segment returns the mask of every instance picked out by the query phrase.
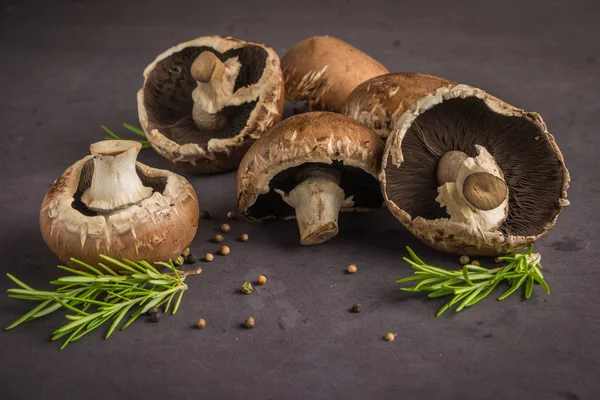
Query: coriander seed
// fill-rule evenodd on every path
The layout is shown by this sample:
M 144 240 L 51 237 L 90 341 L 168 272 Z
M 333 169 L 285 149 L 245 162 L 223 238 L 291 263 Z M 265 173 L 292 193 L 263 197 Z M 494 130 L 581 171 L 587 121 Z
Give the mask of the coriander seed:
M 250 294 L 252 292 L 253 288 L 251 283 L 249 282 L 244 282 L 241 288 L 242 293 L 246 294 Z
M 248 241 L 249 237 L 248 234 L 245 233 L 241 235 L 239 239 L 240 241 L 244 242 Z
M 383 337 L 384 340 L 389 342 L 394 341 L 396 334 L 390 333 L 386 333 Z
M 481 266 L 480 262 L 477 260 L 473 260 L 472 262 L 471 260 L 471 265 L 480 266 Z
M 188 247 L 183 251 L 182 255 L 185 257 L 187 257 L 191 252 L 190 248 Z
M 221 230 L 223 232 L 229 232 L 231 229 L 230 225 L 226 223 L 224 223 L 223 225 L 222 223 Z
M 206 325 L 206 321 L 202 318 L 201 318 L 197 321 L 196 326 L 199 329 L 203 329 Z
M 220 255 L 226 256 L 226 255 L 230 254 L 230 248 L 227 246 L 225 245 L 221 247 L 219 251 Z
M 257 283 L 258 285 L 262 285 L 266 284 L 267 280 L 266 276 L 264 275 L 259 275 L 257 278 Z
M 246 328 L 250 328 L 248 329 L 254 328 L 255 325 L 255 321 L 253 317 L 251 316 L 247 317 L 245 320 L 244 326 L 245 324 Z
M 359 313 L 362 312 L 362 305 L 358 303 L 352 305 L 351 311 L 355 313 Z
M 494 260 L 494 262 L 498 264 L 503 262 L 503 261 L 500 257 L 496 257 Z
M 223 241 L 224 241 L 224 239 L 223 235 L 219 234 L 216 234 L 214 237 L 214 242 L 219 243 Z
M 213 261 L 214 257 L 212 253 L 206 253 L 204 258 L 205 260 L 205 261 L 209 262 Z
M 184 257 L 180 255 L 181 256 L 179 256 L 174 260 L 174 264 L 177 266 L 179 266 L 183 265 L 184 261 Z
M 348 273 L 353 274 L 357 272 L 358 270 L 357 266 L 353 264 L 352 264 L 350 265 L 349 265 L 347 269 Z
M 462 255 L 464 256 L 461 256 L 459 262 L 464 265 L 469 263 L 470 261 L 470 257 L 466 255 Z
M 235 213 L 230 211 L 230 212 L 227 213 L 227 218 L 231 219 L 235 219 L 236 217 Z

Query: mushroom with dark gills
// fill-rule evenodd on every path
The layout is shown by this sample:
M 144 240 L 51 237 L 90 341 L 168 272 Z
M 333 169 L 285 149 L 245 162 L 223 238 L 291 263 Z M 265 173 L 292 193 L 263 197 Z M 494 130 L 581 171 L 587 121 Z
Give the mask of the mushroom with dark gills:
M 144 71 L 144 84 L 138 93 L 138 112 L 141 125 L 154 149 L 166 159 L 192 173 L 211 173 L 235 169 L 252 142 L 268 128 L 282 118 L 284 99 L 284 84 L 278 56 L 273 49 L 263 44 L 247 42 L 229 37 L 209 36 L 195 39 L 172 47 L 157 57 Z
M 343 211 L 367 211 L 379 208 L 384 204 L 377 176 L 383 151 L 383 142 L 373 131 L 355 121 L 340 114 L 328 112 L 309 112 L 291 117 L 274 126 L 257 140 L 243 159 L 238 170 L 238 208 L 247 217 L 258 220 L 270 218 L 297 219 L 301 244 L 307 245 L 323 243 L 338 234 L 338 212 Z
M 325 110 L 339 112 L 345 99 L 356 86 L 372 77 L 389 73 L 386 68 L 368 55 L 351 45 L 337 38 L 326 36 L 309 37 L 294 45 L 284 56 L 281 63 L 285 80 L 286 98 L 293 103 L 306 100 L 308 111 L 317 110 Z
M 500 100 L 479 89 L 464 85 L 455 84 L 438 88 L 422 96 L 396 120 L 387 142 L 380 175 L 382 189 L 388 208 L 413 234 L 436 249 L 467 255 L 497 255 L 522 249 L 553 228 L 560 212 L 569 203 L 566 199 L 569 177 L 562 154 L 542 119 L 537 113 L 523 111 Z
M 141 147 L 140 143 L 133 141 L 110 141 L 96 142 L 90 146 L 91 155 L 80 160 L 68 168 L 52 186 L 44 198 L 40 214 L 41 231 L 46 244 L 63 262 L 72 265 L 71 257 L 90 264 L 101 262 L 100 254 L 120 259 L 155 261 L 165 261 L 176 258 L 189 246 L 196 233 L 200 211 L 195 191 L 189 182 L 182 177 L 169 171 L 151 168 L 135 160 Z

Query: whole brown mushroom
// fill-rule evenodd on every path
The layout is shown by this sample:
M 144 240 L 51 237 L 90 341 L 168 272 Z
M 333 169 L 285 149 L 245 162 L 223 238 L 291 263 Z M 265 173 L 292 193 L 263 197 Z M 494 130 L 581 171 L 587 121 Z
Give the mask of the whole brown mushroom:
M 191 173 L 211 173 L 235 169 L 252 142 L 268 128 L 282 118 L 284 99 L 284 84 L 278 56 L 273 49 L 263 44 L 248 42 L 229 37 L 208 36 L 199 38 L 174 46 L 158 56 L 144 71 L 144 84 L 138 93 L 138 112 L 141 125 L 154 149 L 169 161 Z
M 569 203 L 566 198 L 570 178 L 560 150 L 541 117 L 536 113 L 524 111 L 469 85 L 452 84 L 439 87 L 420 97 L 401 115 L 393 119 L 391 133 L 387 140 L 380 177 L 383 192 L 388 208 L 413 234 L 434 248 L 463 255 L 497 255 L 520 250 L 530 244 L 553 228 L 559 214 Z
M 319 36 L 305 39 L 293 46 L 284 56 L 281 63 L 285 80 L 286 99 L 293 103 L 305 100 L 308 101 L 307 111 L 320 110 L 340 112 L 344 101 L 354 88 L 367 79 L 390 72 L 383 65 L 358 49 L 339 39 L 327 36 Z
M 140 143 L 132 141 L 109 141 L 96 142 L 90 146 L 91 155 L 80 160 L 67 169 L 52 186 L 44 198 L 40 214 L 41 231 L 46 244 L 64 262 L 72 266 L 71 257 L 87 263 L 95 264 L 101 261 L 100 254 L 119 259 L 144 260 L 149 262 L 164 261 L 178 257 L 190 244 L 196 233 L 200 211 L 194 188 L 183 177 L 165 170 L 154 169 L 136 161 L 136 157 L 141 147 Z
M 340 114 L 328 112 L 310 112 L 294 116 L 279 123 L 264 134 L 251 148 L 242 161 L 238 173 L 238 208 L 247 217 L 258 220 L 270 218 L 290 219 L 297 218 L 301 244 L 308 245 L 323 243 L 338 234 L 338 212 L 343 211 L 367 211 L 381 207 L 383 203 L 380 187 L 376 177 L 379 171 L 381 157 L 383 153 L 383 142 L 373 131 L 353 120 Z

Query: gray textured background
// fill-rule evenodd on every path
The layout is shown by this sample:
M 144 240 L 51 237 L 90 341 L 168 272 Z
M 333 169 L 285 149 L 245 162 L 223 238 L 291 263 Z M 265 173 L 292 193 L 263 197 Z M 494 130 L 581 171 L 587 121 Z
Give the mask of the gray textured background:
M 323 246 L 300 247 L 294 222 L 258 224 L 235 220 L 229 239 L 247 231 L 249 243 L 231 242 L 232 254 L 205 266 L 203 275 L 192 280 L 178 316 L 164 318 L 159 324 L 137 323 L 104 342 L 101 330 L 59 353 L 57 344 L 48 342 L 49 333 L 64 322 L 60 314 L 0 334 L 0 399 L 118 398 L 289 399 L 421 398 L 428 399 L 595 399 L 600 391 L 600 333 L 596 249 L 598 245 L 598 171 L 600 64 L 600 8 L 595 1 L 479 1 L 411 2 L 344 1 L 261 2 L 258 6 L 246 1 L 5 1 L 0 1 L 0 178 L 0 271 L 9 272 L 40 288 L 56 275 L 56 259 L 46 248 L 38 231 L 38 210 L 48 186 L 72 163 L 87 154 L 89 143 L 102 138 L 101 123 L 119 130 L 120 122 L 137 122 L 135 94 L 142 82 L 141 71 L 155 56 L 172 45 L 201 35 L 220 34 L 271 44 L 281 56 L 292 44 L 310 35 L 331 34 L 362 48 L 393 71 L 423 71 L 480 87 L 519 107 L 540 112 L 559 143 L 573 178 L 569 196 L 572 203 L 560 217 L 556 229 L 538 243 L 552 294 L 545 297 L 537 287 L 533 298 L 523 303 L 517 296 L 500 303 L 490 299 L 463 313 L 432 316 L 441 303 L 398 292 L 393 280 L 412 273 L 401 260 L 405 245 L 412 245 L 424 259 L 450 268 L 456 260 L 418 244 L 385 209 L 369 215 L 343 215 L 340 236 Z M 191 178 L 203 207 L 220 218 L 235 207 L 235 173 Z M 5 326 L 29 309 L 29 304 L 0 296 L 0 326 Z M 194 252 L 213 251 L 218 247 L 208 241 L 222 220 L 202 221 L 193 248 Z M 260 272 L 269 276 L 269 283 L 247 297 L 236 292 L 242 281 L 254 279 Z M 140 160 L 158 168 L 170 166 L 149 149 Z M 247 315 L 254 315 L 258 327 L 250 331 L 239 327 Z M 202 332 L 190 327 L 200 316 L 209 322 Z M 399 334 L 393 344 L 380 340 L 388 330 Z M 366 309 L 359 315 L 346 311 L 356 301 Z M 350 262 L 361 269 L 354 277 L 343 272 Z M 11 283 L 0 275 L 0 292 Z

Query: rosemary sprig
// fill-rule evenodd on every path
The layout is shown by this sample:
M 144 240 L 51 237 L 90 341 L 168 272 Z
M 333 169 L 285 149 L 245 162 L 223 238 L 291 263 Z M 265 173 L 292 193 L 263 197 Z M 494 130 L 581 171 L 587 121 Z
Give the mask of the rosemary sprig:
M 136 127 L 126 123 L 122 123 L 123 127 L 137 135 L 142 137 L 146 139 L 146 135 L 144 131 Z M 107 140 L 123 140 L 125 139 L 116 134 L 107 127 L 101 124 L 101 128 L 109 135 L 104 138 Z M 146 148 L 150 148 L 151 146 L 150 142 L 147 140 L 136 140 L 142 144 L 142 149 Z
M 102 255 L 104 262 L 98 264 L 98 268 L 75 259 L 70 259 L 83 269 L 78 270 L 63 266 L 57 267 L 72 274 L 49 282 L 58 287 L 55 291 L 43 291 L 34 289 L 10 274 L 6 274 L 19 288 L 8 289 L 9 297 L 40 302 L 37 306 L 8 326 L 6 330 L 12 329 L 23 323 L 42 317 L 63 308 L 73 313 L 65 315 L 69 322 L 53 332 L 52 340 L 66 338 L 61 346 L 61 350 L 69 344 L 109 321 L 112 321 L 105 335 L 107 340 L 126 316 L 131 313 L 121 329 L 125 329 L 140 316 L 152 308 L 165 306 L 164 312 L 175 314 L 178 309 L 184 292 L 188 287 L 184 281 L 187 276 L 201 274 L 201 268 L 188 272 L 177 270 L 171 261 L 157 263 L 158 267 L 166 267 L 170 271 L 164 274 L 146 261 L 134 262 L 127 260 L 121 261 Z M 175 303 L 171 309 L 173 299 Z M 108 266 L 113 266 L 117 271 Z
M 432 298 L 452 296 L 451 300 L 442 306 L 437 313 L 438 317 L 447 310 L 456 305 L 456 313 L 477 303 L 490 294 L 502 281 L 506 281 L 510 287 L 497 299 L 502 300 L 514 293 L 521 287 L 525 285 L 525 298 L 529 298 L 532 294 L 534 282 L 541 285 L 549 295 L 550 291 L 541 271 L 541 255 L 533 252 L 533 245 L 530 245 L 526 253 L 514 253 L 499 258 L 507 265 L 493 269 L 488 269 L 467 263 L 461 270 L 447 270 L 426 264 L 414 252 L 410 247 L 406 247 L 412 258 L 403 257 L 415 270 L 415 275 L 395 281 L 399 284 L 419 281 L 415 286 L 400 289 L 409 292 L 429 292 L 428 297 Z

